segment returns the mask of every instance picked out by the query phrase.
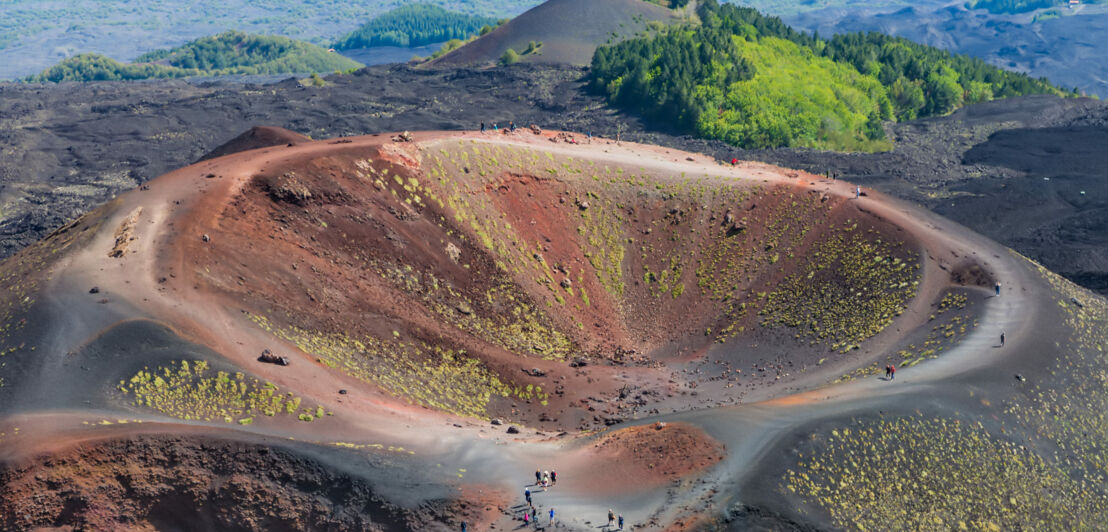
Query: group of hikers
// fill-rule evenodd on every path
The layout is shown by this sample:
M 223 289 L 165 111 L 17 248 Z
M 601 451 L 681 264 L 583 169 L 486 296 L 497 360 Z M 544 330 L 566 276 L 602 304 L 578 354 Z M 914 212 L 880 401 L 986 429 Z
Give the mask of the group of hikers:
M 544 471 L 536 470 L 535 473 L 536 481 L 535 486 L 540 486 L 541 485 L 544 489 L 556 483 L 557 477 L 556 471 Z
M 533 504 L 531 486 L 524 488 L 524 495 L 527 506 L 523 513 L 523 520 L 525 525 L 532 524 L 537 527 L 539 523 L 537 507 Z M 542 487 L 544 492 L 549 487 L 555 485 L 557 481 L 557 475 L 556 471 L 547 471 L 536 469 L 534 487 Z M 548 512 L 549 524 L 553 526 L 555 517 L 555 510 L 551 507 Z
M 607 527 L 610 531 L 615 522 L 617 521 L 617 517 L 613 510 L 609 508 L 608 513 L 608 523 Z M 618 517 L 618 530 L 623 530 L 624 526 L 624 518 L 621 513 Z
M 510 121 L 508 127 L 505 131 L 516 132 L 516 127 L 514 121 Z M 480 122 L 480 131 L 484 133 L 487 129 L 485 122 Z M 497 123 L 492 123 L 491 128 L 494 132 L 498 132 L 500 130 Z
M 532 505 L 523 513 L 523 518 L 524 526 L 532 524 L 537 528 L 539 524 L 538 510 Z M 553 507 L 548 510 L 549 525 L 553 527 L 555 520 L 555 511 Z
M 533 496 L 531 487 L 542 487 L 543 491 L 557 483 L 557 471 L 547 471 L 536 469 L 535 474 L 535 484 L 525 487 L 524 492 L 526 507 L 523 511 L 522 520 L 525 526 L 530 525 L 539 526 L 539 513 L 533 502 Z M 609 508 L 607 530 L 623 530 L 625 521 L 622 514 L 617 514 Z M 549 526 L 553 526 L 555 522 L 555 508 L 550 508 L 547 513 Z

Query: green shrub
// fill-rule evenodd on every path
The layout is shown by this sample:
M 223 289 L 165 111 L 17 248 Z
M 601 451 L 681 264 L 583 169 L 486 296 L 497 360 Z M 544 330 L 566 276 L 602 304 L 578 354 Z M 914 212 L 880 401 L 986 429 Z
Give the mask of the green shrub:
M 520 61 L 521 57 L 515 50 L 509 49 L 501 56 L 499 61 L 501 65 L 505 66 L 514 64 Z

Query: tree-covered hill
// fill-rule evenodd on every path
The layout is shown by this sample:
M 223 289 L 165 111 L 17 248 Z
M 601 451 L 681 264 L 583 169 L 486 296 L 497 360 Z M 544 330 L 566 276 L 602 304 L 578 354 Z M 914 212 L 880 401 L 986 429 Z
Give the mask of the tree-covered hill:
M 98 54 L 83 54 L 69 58 L 37 75 L 29 77 L 25 81 L 38 82 L 128 80 L 216 75 L 243 75 L 328 72 L 343 71 L 361 67 L 359 63 L 314 45 L 284 37 L 253 35 L 233 31 L 196 40 L 176 48 L 151 52 L 140 57 L 133 63 L 122 63 Z
M 999 69 L 976 59 L 878 34 L 847 34 L 826 40 L 793 30 L 776 17 L 767 17 L 752 9 L 706 0 L 699 8 L 700 25 L 674 27 L 653 36 L 634 39 L 595 51 L 590 77 L 593 88 L 606 94 L 612 103 L 678 129 L 750 148 L 793 146 L 847 150 L 873 150 L 889 145 L 884 141 L 882 122 L 945 114 L 965 104 L 1025 94 L 1063 93 L 1045 80 Z
M 398 7 L 373 19 L 337 41 L 333 47 L 343 50 L 381 46 L 391 46 L 412 47 L 447 41 L 453 39 L 465 39 L 480 32 L 483 27 L 491 28 L 497 24 L 496 18 L 464 14 L 447 10 L 435 5 L 421 3 Z
M 190 75 L 180 69 L 152 64 L 127 64 L 99 54 L 87 53 L 68 58 L 37 75 L 26 78 L 27 82 L 100 81 L 126 81 L 148 79 L 183 77 Z

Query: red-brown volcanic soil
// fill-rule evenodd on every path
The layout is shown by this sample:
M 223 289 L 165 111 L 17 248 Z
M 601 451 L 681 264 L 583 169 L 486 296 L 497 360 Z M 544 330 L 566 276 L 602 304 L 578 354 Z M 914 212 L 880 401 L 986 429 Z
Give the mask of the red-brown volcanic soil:
M 691 474 L 698 473 L 722 460 L 725 453 L 725 446 L 707 435 L 700 428 L 684 423 L 666 423 L 659 425 L 638 425 L 604 434 L 582 449 L 573 468 L 558 473 L 565 480 L 559 482 L 560 489 L 567 488 L 594 495 L 606 495 L 638 490 L 650 490 Z
M 411 141 L 387 136 L 287 142 L 207 160 L 159 178 L 103 207 L 2 265 L 6 326 L 0 330 L 0 441 L 7 494 L 0 515 L 6 527 L 262 529 L 455 529 L 465 519 L 472 530 L 513 526 L 514 500 L 536 464 L 556 464 L 564 480 L 538 504 L 562 508 L 564 527 L 578 529 L 611 498 L 620 499 L 633 523 L 656 529 L 710 511 L 711 485 L 669 493 L 674 482 L 742 474 L 758 447 L 795 417 L 872 392 L 873 381 L 827 386 L 842 375 L 874 363 L 925 332 L 937 304 L 952 286 L 976 294 L 1007 270 L 1006 260 L 947 223 L 868 191 L 859 198 L 850 184 L 756 163 L 725 167 L 701 155 L 561 133 L 523 130 L 500 134 L 416 132 Z M 991 350 L 967 363 L 926 362 L 902 375 L 927 382 L 1000 356 Z M 783 412 L 770 427 L 746 434 L 729 418 L 767 412 Z M 1013 280 L 1001 315 L 1014 324 L 1020 295 Z M 289 361 L 288 367 L 258 361 L 265 350 Z M 984 344 L 971 333 L 964 344 Z
M 463 519 L 477 526 L 491 521 L 489 513 L 503 501 L 493 490 L 468 489 L 458 494 L 458 502 L 441 501 L 418 508 L 404 508 L 391 504 L 376 493 L 371 480 L 341 473 L 333 467 L 284 448 L 280 442 L 243 443 L 207 437 L 136 436 L 126 440 L 90 441 L 0 471 L 0 482 L 6 489 L 0 501 L 0 527 L 9 531 L 53 524 L 64 529 L 103 530 L 297 530 L 320 529 L 355 530 L 410 530 L 434 528 L 436 523 Z

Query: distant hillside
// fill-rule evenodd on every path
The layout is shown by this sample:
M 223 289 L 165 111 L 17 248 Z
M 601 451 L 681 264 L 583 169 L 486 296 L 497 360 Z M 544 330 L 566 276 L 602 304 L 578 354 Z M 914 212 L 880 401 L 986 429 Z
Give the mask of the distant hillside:
M 456 39 L 465 39 L 480 32 L 484 26 L 489 31 L 497 24 L 497 18 L 471 15 L 450 11 L 434 5 L 420 3 L 399 7 L 377 17 L 340 39 L 334 44 L 334 48 L 342 50 L 384 46 L 414 47 Z
M 882 122 L 945 114 L 966 104 L 1026 94 L 1063 94 L 1045 80 L 996 68 L 976 59 L 876 33 L 838 35 L 827 41 L 792 29 L 776 18 L 764 16 L 752 9 L 706 0 L 698 9 L 702 25 L 676 27 L 650 37 L 634 39 L 596 50 L 590 74 L 594 88 L 607 96 L 611 102 L 679 130 L 749 148 L 794 146 L 853 151 L 872 151 L 886 146 Z
M 1024 13 L 1060 5 L 1067 5 L 1070 0 L 972 0 L 965 5 L 971 9 L 983 9 L 994 14 L 1011 14 Z M 1079 3 L 1086 4 L 1102 3 L 1102 1 L 1094 0 L 1084 0 Z
M 180 69 L 152 64 L 128 64 L 119 62 L 109 57 L 93 53 L 87 53 L 68 58 L 37 75 L 28 77 L 25 81 L 35 83 L 73 81 L 87 82 L 94 81 L 125 81 L 149 79 L 184 77 L 190 74 Z M 190 75 L 199 75 L 198 71 Z
M 1108 6 L 1082 4 L 1073 8 L 1056 7 L 1025 14 L 1009 15 L 995 15 L 987 13 L 985 4 L 978 4 L 977 9 L 967 9 L 959 5 L 949 6 L 937 5 L 927 0 L 907 8 L 891 11 L 856 13 L 845 16 L 842 11 L 826 10 L 811 12 L 793 17 L 788 21 L 794 27 L 823 35 L 876 31 L 982 59 L 990 64 L 1014 71 L 1025 72 L 1035 77 L 1045 76 L 1055 84 L 1067 87 L 1077 87 L 1088 94 L 1108 96 L 1108 56 L 1104 52 L 1108 42 Z
M 646 31 L 650 22 L 670 23 L 678 20 L 678 13 L 660 5 L 642 0 L 550 0 L 522 14 L 482 37 L 436 60 L 432 64 L 442 66 L 453 66 L 496 62 L 510 50 L 523 54 L 534 40 L 542 49 L 522 56 L 522 60 L 539 63 L 588 64 L 597 46 L 614 43 Z
M 234 31 L 230 31 L 215 36 L 201 38 L 174 49 L 151 52 L 136 59 L 136 63 L 152 62 L 184 69 L 198 69 L 202 71 L 235 74 L 266 74 L 304 72 L 328 72 L 360 67 L 358 63 L 314 45 L 284 37 L 274 36 L 251 35 Z
M 177 0 L 71 0 L 63 1 L 23 0 L 0 0 L 0 79 L 17 79 L 38 73 L 64 58 L 91 51 L 125 62 L 153 50 L 174 47 L 198 38 L 232 29 L 254 34 L 278 35 L 326 46 L 373 17 L 412 2 L 408 0 L 368 0 L 353 2 L 346 0 L 194 0 L 184 3 Z M 419 0 L 463 14 L 500 18 L 514 16 L 538 4 L 542 0 Z
M 215 36 L 202 38 L 177 48 L 152 52 L 139 57 L 134 63 L 125 64 L 99 54 L 83 54 L 69 58 L 37 75 L 29 77 L 25 81 L 37 82 L 131 80 L 216 75 L 240 75 L 306 73 L 344 71 L 360 67 L 359 63 L 311 44 L 282 37 L 253 35 L 236 32 L 226 32 Z

